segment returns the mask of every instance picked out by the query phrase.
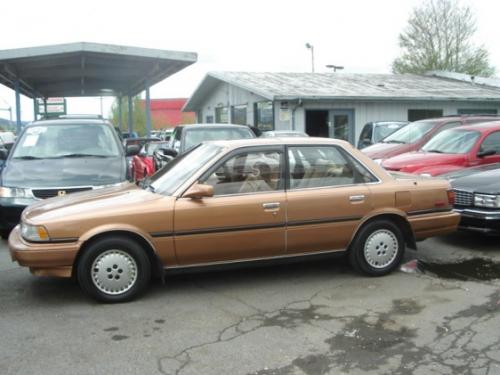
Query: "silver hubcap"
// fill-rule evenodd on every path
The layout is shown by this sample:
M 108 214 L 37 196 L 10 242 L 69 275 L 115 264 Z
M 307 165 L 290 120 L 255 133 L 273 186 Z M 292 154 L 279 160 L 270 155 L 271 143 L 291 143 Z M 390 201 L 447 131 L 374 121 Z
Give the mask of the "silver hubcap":
M 381 229 L 372 233 L 365 242 L 364 255 L 367 262 L 372 268 L 384 268 L 391 264 L 396 258 L 398 251 L 398 240 L 394 233 L 386 229 Z
M 122 294 L 132 288 L 137 279 L 137 262 L 127 253 L 120 250 L 107 250 L 98 256 L 92 264 L 91 277 L 94 284 L 101 292 L 112 295 Z

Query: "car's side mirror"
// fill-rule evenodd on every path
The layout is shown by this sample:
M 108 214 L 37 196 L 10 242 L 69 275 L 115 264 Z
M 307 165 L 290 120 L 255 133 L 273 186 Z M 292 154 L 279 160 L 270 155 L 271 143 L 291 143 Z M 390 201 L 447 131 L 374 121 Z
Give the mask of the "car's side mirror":
M 488 156 L 494 155 L 496 154 L 496 150 L 491 149 L 487 149 L 489 150 L 480 151 L 477 153 L 477 157 L 481 157 L 480 158 Z
M 141 148 L 139 145 L 135 145 L 133 144 L 131 145 L 127 145 L 125 149 L 126 151 L 126 156 L 134 156 L 140 153 Z
M 0 148 L 0 160 L 6 160 L 8 156 L 8 150 L 4 148 Z
M 179 153 L 175 150 L 171 148 L 162 148 L 159 150 L 163 155 L 168 156 L 175 158 L 178 154 Z
M 183 195 L 184 198 L 199 199 L 201 199 L 205 197 L 211 197 L 214 195 L 213 186 L 205 184 L 196 183 L 190 187 Z

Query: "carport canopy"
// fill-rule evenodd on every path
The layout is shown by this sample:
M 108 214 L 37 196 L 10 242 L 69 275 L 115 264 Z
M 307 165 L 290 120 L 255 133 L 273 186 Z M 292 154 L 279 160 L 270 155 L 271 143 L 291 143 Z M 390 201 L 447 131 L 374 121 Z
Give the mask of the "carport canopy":
M 4 50 L 0 50 L 0 83 L 16 91 L 16 110 L 18 125 L 20 125 L 20 108 L 19 93 L 32 98 L 99 96 L 124 96 L 133 97 L 146 89 L 147 123 L 150 130 L 149 94 L 148 88 L 197 61 L 197 53 L 83 42 Z

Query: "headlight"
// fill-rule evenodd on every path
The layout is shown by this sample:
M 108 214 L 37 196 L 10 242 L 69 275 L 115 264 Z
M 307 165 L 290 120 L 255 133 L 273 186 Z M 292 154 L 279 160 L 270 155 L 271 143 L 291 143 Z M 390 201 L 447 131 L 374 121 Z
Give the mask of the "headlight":
M 479 207 L 483 207 L 496 208 L 500 207 L 500 196 L 498 195 L 476 194 L 474 196 L 474 205 Z
M 420 176 L 425 177 L 432 177 L 432 175 L 428 173 L 423 173 L 421 174 L 420 175 Z
M 36 242 L 45 242 L 50 240 L 48 232 L 44 226 L 38 225 L 36 226 L 27 224 L 23 222 L 21 225 L 21 233 L 23 238 L 29 241 Z
M 33 195 L 30 189 L 18 188 L 0 187 L 0 197 L 5 198 L 33 198 Z

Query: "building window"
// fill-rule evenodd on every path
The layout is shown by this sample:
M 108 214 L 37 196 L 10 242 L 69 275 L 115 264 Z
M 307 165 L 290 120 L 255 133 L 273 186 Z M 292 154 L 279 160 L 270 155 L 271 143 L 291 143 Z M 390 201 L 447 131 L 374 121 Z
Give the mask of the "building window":
M 208 115 L 207 114 L 205 123 L 208 123 L 209 124 L 214 122 L 214 119 L 212 115 Z
M 254 114 L 255 114 L 254 118 L 255 126 L 261 130 L 266 131 L 273 130 L 274 126 L 273 111 L 273 103 L 270 101 L 263 102 L 258 102 L 254 104 Z
M 408 112 L 408 121 L 412 122 L 424 119 L 435 118 L 444 116 L 443 115 L 443 110 L 441 109 L 409 109 Z
M 215 109 L 215 122 L 218 123 L 228 123 L 228 108 L 226 107 L 218 107 L 216 108 Z
M 473 115 L 477 114 L 492 115 L 497 115 L 497 109 L 458 109 L 457 113 L 460 115 Z
M 232 112 L 231 121 L 233 124 L 246 125 L 247 125 L 247 105 L 238 105 L 232 107 Z

